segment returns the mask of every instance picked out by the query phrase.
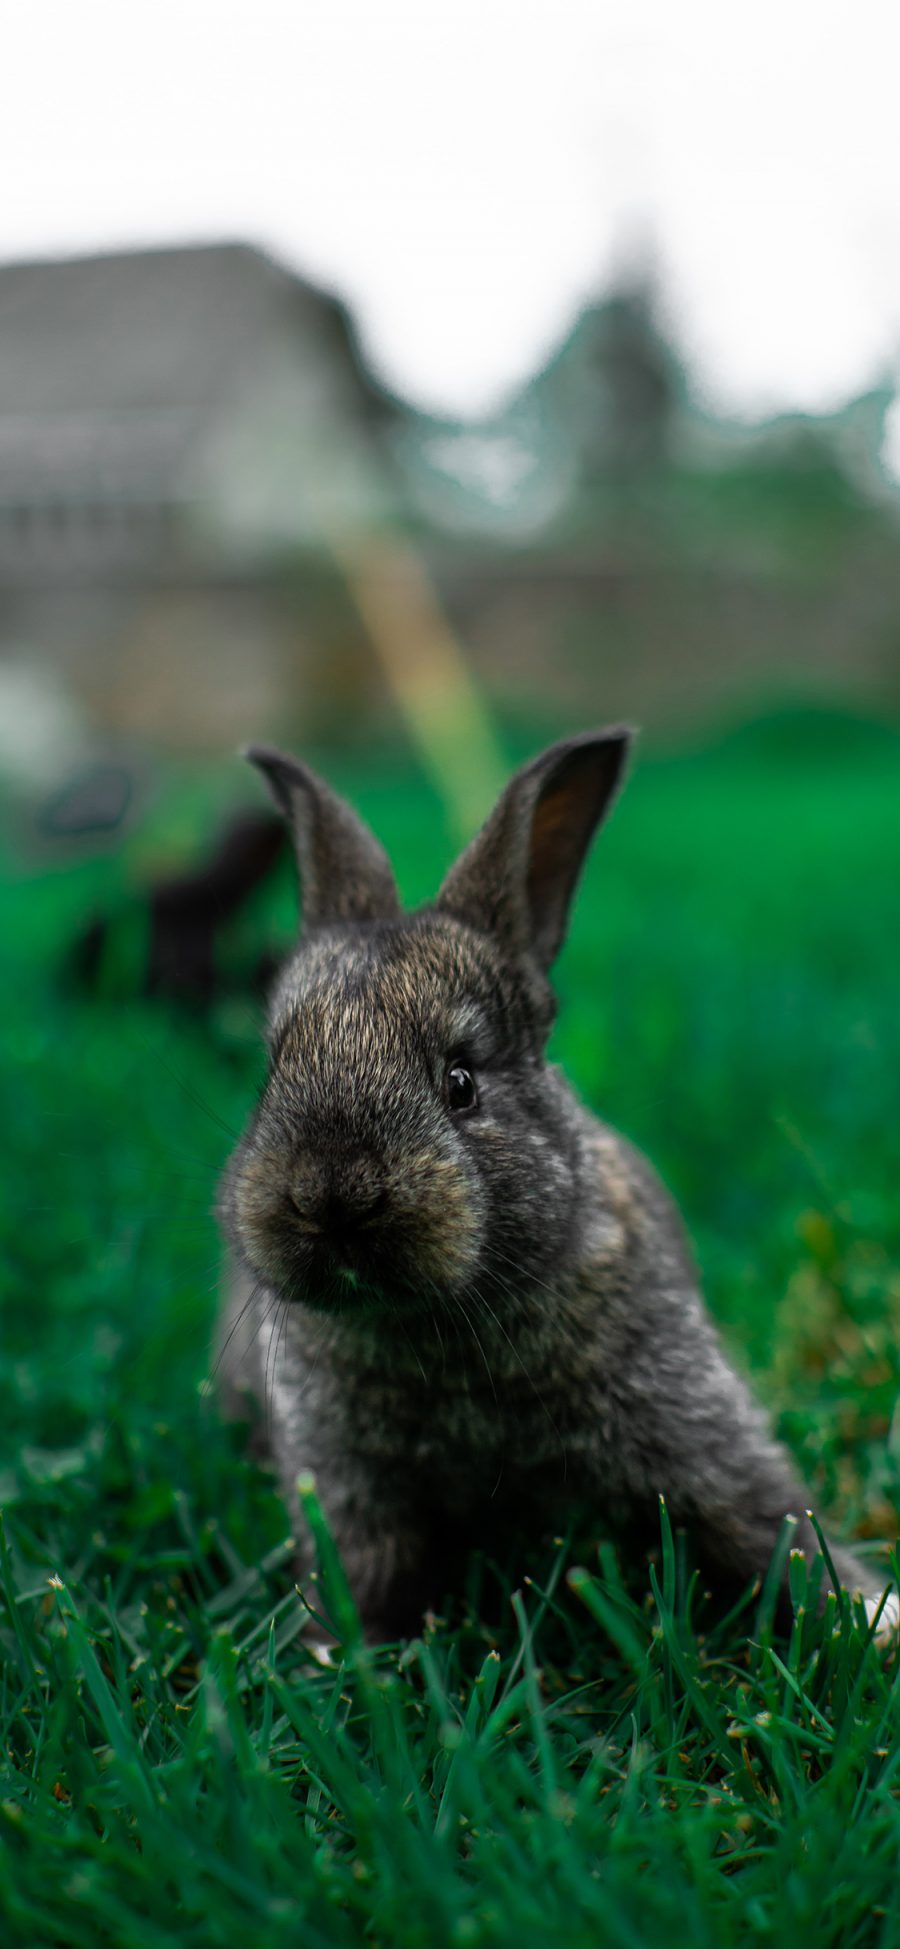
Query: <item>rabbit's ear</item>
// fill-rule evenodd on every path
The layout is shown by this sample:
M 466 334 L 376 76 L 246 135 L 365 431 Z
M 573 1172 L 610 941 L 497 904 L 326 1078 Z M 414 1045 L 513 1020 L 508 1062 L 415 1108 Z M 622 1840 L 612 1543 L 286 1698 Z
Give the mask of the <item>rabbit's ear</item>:
M 391 918 L 401 911 L 392 868 L 382 846 L 345 800 L 336 794 L 305 765 L 271 747 L 248 746 L 242 754 L 262 772 L 275 803 L 286 818 L 298 859 L 304 924 Z
M 620 783 L 632 734 L 625 727 L 613 727 L 557 743 L 515 775 L 483 827 L 451 869 L 439 893 L 437 906 L 482 931 L 493 933 L 511 950 L 531 952 L 544 970 L 550 966 L 563 942 L 571 900 L 593 832 L 608 810 Z

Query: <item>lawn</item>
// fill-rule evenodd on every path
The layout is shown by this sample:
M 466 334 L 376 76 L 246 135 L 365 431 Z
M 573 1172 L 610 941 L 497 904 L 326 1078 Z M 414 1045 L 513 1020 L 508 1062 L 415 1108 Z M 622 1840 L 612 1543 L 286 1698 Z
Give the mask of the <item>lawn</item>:
M 218 1269 L 213 1187 L 261 1076 L 255 1004 L 231 993 L 207 1022 L 134 997 L 140 925 L 125 911 L 100 996 L 77 995 L 59 978 L 67 943 L 95 906 L 118 902 L 141 867 L 196 844 L 240 781 L 232 772 L 172 781 L 122 853 L 69 865 L 18 862 L 2 885 L 2 1334 L 0 1493 L 2 1508 L 0 1891 L 3 1944 L 266 1945 L 582 1945 L 900 1944 L 900 1709 L 895 1658 L 877 1655 L 846 1602 L 820 1620 L 804 1610 L 801 1577 L 792 1635 L 774 1634 L 768 1588 L 725 1617 L 691 1576 L 689 1549 L 664 1524 L 653 1560 L 620 1564 L 602 1538 L 563 1539 L 517 1572 L 473 1561 L 468 1590 L 412 1644 L 366 1654 L 323 1541 L 325 1601 L 344 1618 L 345 1656 L 336 1671 L 319 1669 L 301 1644 L 284 1515 L 269 1480 L 220 1422 L 206 1384 Z M 900 1205 L 898 1180 L 900 739 L 884 727 L 809 713 L 766 721 L 692 752 L 644 754 L 591 863 L 560 971 L 555 1052 L 587 1099 L 647 1149 L 683 1204 L 713 1311 L 799 1459 L 819 1506 L 864 1552 L 895 1536 L 900 1498 Z M 391 847 L 411 900 L 431 892 L 449 851 L 438 804 L 414 770 L 330 766 Z M 256 939 L 290 938 L 293 893 L 286 873 L 225 948 L 232 975 Z

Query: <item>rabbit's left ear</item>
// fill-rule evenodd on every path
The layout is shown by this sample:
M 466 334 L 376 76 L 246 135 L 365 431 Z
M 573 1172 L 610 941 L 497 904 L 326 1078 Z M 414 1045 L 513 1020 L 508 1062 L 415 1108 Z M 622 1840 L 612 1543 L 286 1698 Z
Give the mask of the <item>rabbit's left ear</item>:
M 545 971 L 552 964 L 564 939 L 571 901 L 592 836 L 608 811 L 621 781 L 632 734 L 626 727 L 613 727 L 557 743 L 518 772 L 506 788 L 486 823 L 452 867 L 438 895 L 437 907 L 483 932 L 493 934 L 512 952 L 530 952 Z
M 266 746 L 249 746 L 242 754 L 262 772 L 274 801 L 285 818 L 293 841 L 299 869 L 304 927 L 336 921 L 386 919 L 399 915 L 400 904 L 393 872 L 383 847 L 347 802 L 337 794 L 308 767 L 289 755 Z

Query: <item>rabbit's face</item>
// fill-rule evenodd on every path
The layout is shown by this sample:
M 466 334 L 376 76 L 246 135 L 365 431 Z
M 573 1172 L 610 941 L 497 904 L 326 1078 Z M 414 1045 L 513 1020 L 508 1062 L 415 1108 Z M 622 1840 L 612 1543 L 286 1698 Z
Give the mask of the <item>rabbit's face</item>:
M 269 1077 L 256 1115 L 227 1175 L 222 1213 L 231 1238 L 252 1273 L 280 1295 L 332 1310 L 384 1307 L 495 1306 L 550 1288 L 579 1239 L 579 1115 L 564 1084 L 542 1059 L 553 1007 L 546 975 L 563 938 L 571 896 L 593 831 L 614 797 L 624 764 L 628 733 L 615 728 L 560 742 L 514 776 L 483 827 L 452 866 L 432 907 L 404 918 L 387 854 L 356 813 L 305 765 L 269 748 L 251 748 L 292 831 L 302 889 L 305 939 L 279 983 L 272 1010 Z
M 230 1229 L 253 1273 L 285 1296 L 339 1311 L 382 1305 L 409 1308 L 493 1294 L 491 1302 L 558 1264 L 573 1234 L 577 1204 L 571 1098 L 542 1056 L 551 1011 L 546 983 L 511 967 L 489 939 L 448 916 L 428 911 L 414 919 L 324 927 L 312 932 L 281 978 L 272 1009 L 269 1076 L 254 1123 L 232 1167 L 228 1197 Z

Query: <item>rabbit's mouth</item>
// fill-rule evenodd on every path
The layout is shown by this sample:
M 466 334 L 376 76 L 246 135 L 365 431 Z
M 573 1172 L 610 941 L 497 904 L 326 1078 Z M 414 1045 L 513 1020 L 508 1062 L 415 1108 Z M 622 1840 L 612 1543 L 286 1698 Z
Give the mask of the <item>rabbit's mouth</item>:
M 403 1266 L 401 1256 L 383 1241 L 329 1240 L 318 1238 L 305 1240 L 302 1253 L 293 1255 L 289 1278 L 280 1278 L 278 1284 L 286 1297 L 317 1310 L 332 1313 L 364 1313 L 420 1310 L 427 1302 L 414 1275 Z
M 326 1167 L 320 1158 L 293 1159 L 287 1186 L 284 1161 L 263 1154 L 246 1162 L 235 1182 L 232 1216 L 234 1235 L 252 1270 L 285 1297 L 321 1310 L 427 1310 L 443 1294 L 457 1291 L 475 1268 L 482 1242 L 476 1190 L 454 1163 L 429 1155 L 408 1154 L 390 1170 L 383 1161 L 352 1156 Z M 279 1187 L 273 1192 L 276 1165 Z

